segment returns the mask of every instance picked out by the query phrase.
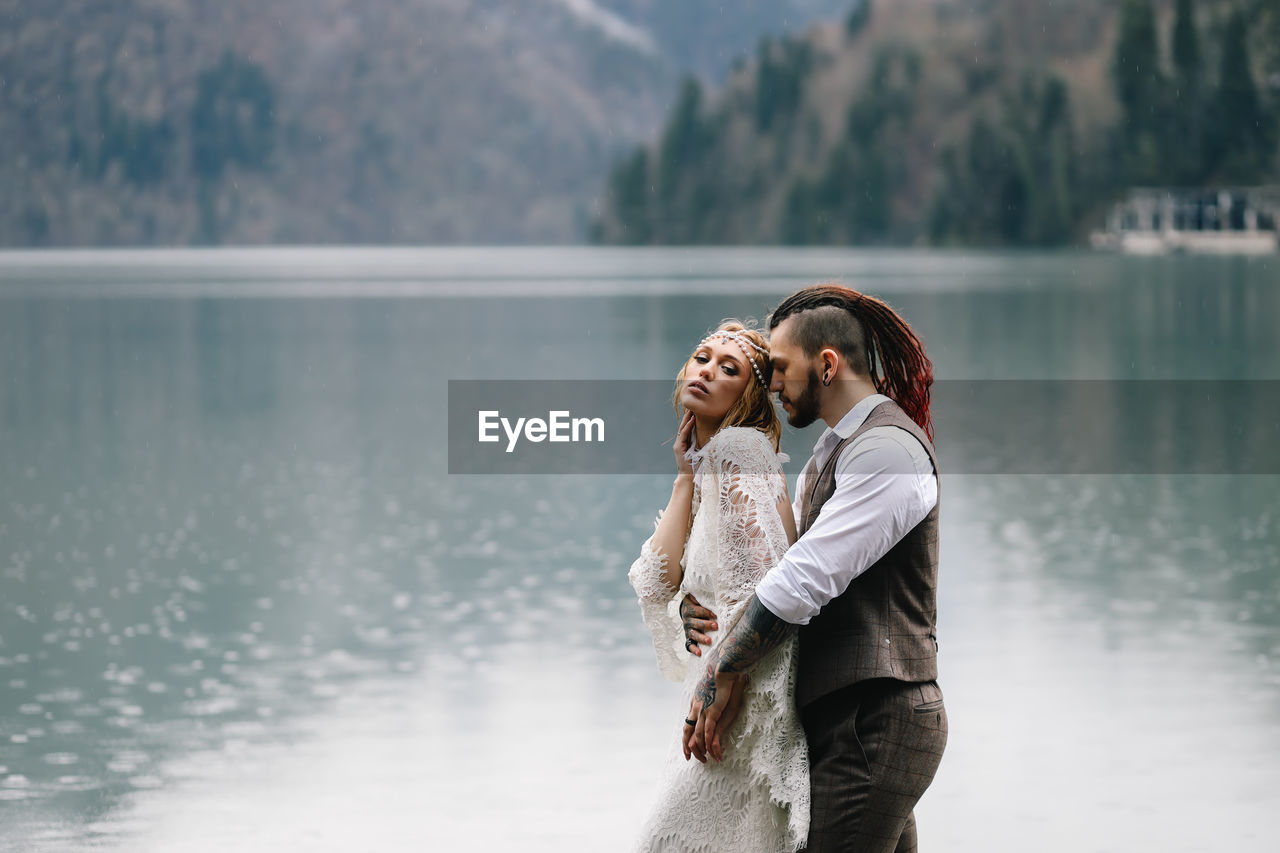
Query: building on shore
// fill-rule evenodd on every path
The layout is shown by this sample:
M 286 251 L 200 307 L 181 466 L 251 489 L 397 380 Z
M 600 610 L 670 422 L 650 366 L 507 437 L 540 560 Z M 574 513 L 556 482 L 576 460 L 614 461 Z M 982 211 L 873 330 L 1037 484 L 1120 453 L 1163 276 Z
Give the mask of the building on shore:
M 1094 248 L 1120 251 L 1132 254 L 1162 254 L 1176 252 L 1222 254 L 1270 254 L 1280 250 L 1280 186 L 1208 189 L 1140 188 L 1131 189 L 1126 198 L 1114 205 L 1108 214 L 1105 228 L 1092 233 L 1090 241 Z

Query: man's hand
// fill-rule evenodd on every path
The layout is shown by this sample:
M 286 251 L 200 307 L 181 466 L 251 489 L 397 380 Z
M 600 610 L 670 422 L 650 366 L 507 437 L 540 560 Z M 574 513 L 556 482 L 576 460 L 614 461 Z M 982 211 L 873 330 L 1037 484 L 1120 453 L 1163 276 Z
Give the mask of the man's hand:
M 702 656 L 701 645 L 710 645 L 713 639 L 705 632 L 718 630 L 718 623 L 714 613 L 701 605 L 692 594 L 687 594 L 680 604 L 679 609 L 686 638 L 686 649 L 696 656 Z M 691 714 L 690 719 L 694 718 Z
M 708 755 L 718 762 L 723 761 L 723 737 L 736 718 L 741 708 L 748 677 L 742 674 L 720 673 L 718 677 L 713 677 L 714 667 L 713 661 L 696 689 L 687 720 L 696 720 L 696 725 L 686 725 L 684 731 L 683 748 L 686 760 L 693 757 L 705 764 Z
M 742 615 L 717 647 L 708 654 L 705 673 L 695 689 L 688 720 L 683 731 L 685 760 L 692 756 L 705 764 L 707 753 L 718 761 L 723 760 L 722 735 L 732 723 L 740 709 L 747 670 L 777 646 L 794 628 L 770 612 L 753 593 Z

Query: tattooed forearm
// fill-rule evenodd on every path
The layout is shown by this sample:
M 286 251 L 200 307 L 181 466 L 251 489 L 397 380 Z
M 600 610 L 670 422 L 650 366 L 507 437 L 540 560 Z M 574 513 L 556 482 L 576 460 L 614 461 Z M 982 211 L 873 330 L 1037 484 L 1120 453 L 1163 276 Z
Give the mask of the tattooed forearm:
M 742 616 L 718 648 L 714 661 L 708 662 L 715 665 L 715 671 L 725 673 L 740 673 L 746 671 L 778 645 L 788 634 L 793 626 L 774 615 L 753 595 Z
M 727 680 L 733 680 L 746 671 L 778 645 L 793 627 L 773 614 L 753 595 L 743 614 L 719 646 L 709 653 L 705 674 L 695 688 L 694 698 L 704 711 L 714 705 L 717 695 L 717 676 L 725 676 Z

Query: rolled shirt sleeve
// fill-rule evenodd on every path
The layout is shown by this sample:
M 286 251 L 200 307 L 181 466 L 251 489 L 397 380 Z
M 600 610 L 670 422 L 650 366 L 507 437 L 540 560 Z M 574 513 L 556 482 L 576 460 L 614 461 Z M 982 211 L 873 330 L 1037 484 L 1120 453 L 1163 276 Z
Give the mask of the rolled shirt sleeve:
M 764 576 L 755 593 L 767 609 L 788 623 L 805 625 L 830 601 L 843 593 L 855 578 L 875 563 L 927 516 L 937 502 L 937 481 L 927 452 L 911 434 L 896 427 L 877 427 L 866 431 L 858 440 L 846 448 L 836 463 L 835 489 L 808 530 L 788 550 L 782 560 Z M 797 483 L 796 513 L 798 522 L 802 490 L 808 483 Z

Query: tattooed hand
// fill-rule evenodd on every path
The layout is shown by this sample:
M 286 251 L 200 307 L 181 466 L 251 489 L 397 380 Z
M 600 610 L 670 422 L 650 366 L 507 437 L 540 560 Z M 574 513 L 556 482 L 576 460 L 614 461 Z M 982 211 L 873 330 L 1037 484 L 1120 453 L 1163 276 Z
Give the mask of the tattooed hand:
M 712 651 L 709 655 L 707 666 L 702 678 L 696 686 L 684 729 L 683 750 L 687 761 L 691 756 L 706 764 L 705 733 L 705 723 L 703 719 L 703 710 L 712 707 L 715 703 L 717 692 L 715 673 L 718 662 L 718 655 Z M 689 724 L 689 720 L 696 721 L 693 725 Z
M 694 725 L 685 725 L 684 749 L 686 760 L 692 755 L 704 764 L 708 753 L 718 761 L 723 761 L 722 735 L 732 723 L 740 706 L 746 679 L 745 672 L 775 647 L 794 628 L 770 612 L 753 594 L 742 616 L 717 648 L 709 653 L 706 672 L 695 689 L 688 719 L 696 721 Z
M 685 647 L 696 656 L 702 656 L 701 645 L 710 645 L 713 639 L 705 632 L 718 630 L 718 624 L 715 613 L 701 605 L 692 594 L 687 594 L 680 604 L 679 608 L 686 640 Z
M 721 672 L 715 674 L 717 656 L 713 651 L 709 659 L 707 671 L 695 689 L 688 719 L 697 721 L 695 726 L 685 724 L 683 746 L 686 760 L 693 756 L 705 764 L 709 755 L 717 761 L 723 761 L 722 737 L 736 718 L 741 706 L 747 680 L 745 675 Z

